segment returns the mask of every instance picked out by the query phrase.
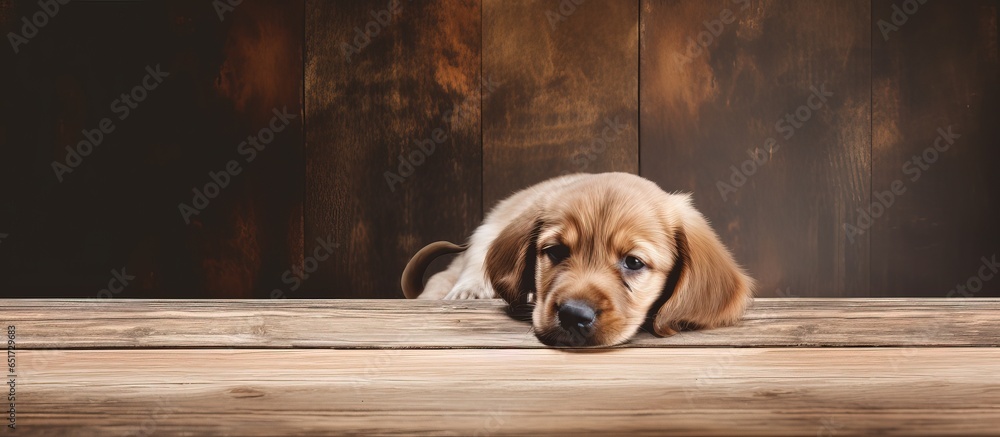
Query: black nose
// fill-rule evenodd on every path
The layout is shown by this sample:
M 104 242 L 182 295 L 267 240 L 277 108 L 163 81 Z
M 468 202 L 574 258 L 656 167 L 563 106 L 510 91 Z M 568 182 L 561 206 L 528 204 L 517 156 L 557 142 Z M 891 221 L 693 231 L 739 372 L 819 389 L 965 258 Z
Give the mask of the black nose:
M 558 316 L 560 324 L 564 329 L 572 331 L 584 331 L 588 330 L 592 327 L 596 317 L 595 310 L 588 305 L 580 301 L 570 300 L 559 306 L 558 311 Z

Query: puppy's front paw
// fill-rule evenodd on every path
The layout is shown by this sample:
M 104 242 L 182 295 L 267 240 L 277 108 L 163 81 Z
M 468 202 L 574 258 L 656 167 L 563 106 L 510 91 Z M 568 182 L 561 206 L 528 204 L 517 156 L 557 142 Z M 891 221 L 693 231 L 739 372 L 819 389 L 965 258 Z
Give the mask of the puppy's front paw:
M 491 299 L 495 297 L 492 289 L 491 289 L 483 284 L 456 284 L 456 286 L 443 298 L 447 300 L 468 299 Z

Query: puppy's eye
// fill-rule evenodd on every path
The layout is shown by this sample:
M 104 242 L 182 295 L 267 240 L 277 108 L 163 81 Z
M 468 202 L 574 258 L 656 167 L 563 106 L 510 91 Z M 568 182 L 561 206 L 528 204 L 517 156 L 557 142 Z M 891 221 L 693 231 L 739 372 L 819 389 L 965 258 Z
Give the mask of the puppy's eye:
M 627 269 L 632 270 L 639 270 L 645 267 L 645 265 L 642 261 L 637 258 L 633 256 L 626 256 L 624 260 L 624 265 Z
M 543 249 L 543 253 L 550 259 L 553 264 L 558 264 L 562 261 L 570 256 L 570 251 L 568 247 L 564 245 L 556 245 Z

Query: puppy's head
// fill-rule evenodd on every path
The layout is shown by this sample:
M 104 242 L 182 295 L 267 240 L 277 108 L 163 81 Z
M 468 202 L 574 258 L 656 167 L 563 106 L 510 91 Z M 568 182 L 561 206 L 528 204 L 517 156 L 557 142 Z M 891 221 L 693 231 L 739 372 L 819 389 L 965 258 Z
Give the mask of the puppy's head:
M 486 272 L 496 292 L 512 305 L 525 305 L 533 294 L 532 322 L 535 335 L 545 344 L 555 346 L 606 346 L 627 342 L 652 314 L 651 324 L 656 334 L 666 336 L 686 328 L 708 328 L 732 324 L 739 320 L 751 300 L 753 283 L 742 271 L 701 214 L 693 208 L 687 195 L 668 194 L 646 179 L 622 172 L 583 176 L 544 196 L 502 230 L 487 252 Z

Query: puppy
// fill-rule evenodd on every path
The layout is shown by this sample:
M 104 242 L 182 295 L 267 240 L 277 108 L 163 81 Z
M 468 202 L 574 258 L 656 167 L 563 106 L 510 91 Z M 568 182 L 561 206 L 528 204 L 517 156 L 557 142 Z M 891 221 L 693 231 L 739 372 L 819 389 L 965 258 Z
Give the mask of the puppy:
M 496 205 L 464 247 L 445 242 L 434 243 L 417 252 L 404 271 L 401 285 L 407 298 L 436 299 L 502 298 L 514 308 L 531 307 L 534 334 L 542 343 L 552 346 L 610 346 L 626 342 L 644 325 L 663 337 L 682 330 L 719 327 L 737 323 L 752 300 L 754 283 L 734 260 L 705 219 L 692 205 L 688 194 L 668 194 L 651 181 L 626 173 L 576 174 L 550 179 L 514 194 Z M 434 256 L 461 251 L 446 270 L 435 275 L 422 287 L 422 274 Z

